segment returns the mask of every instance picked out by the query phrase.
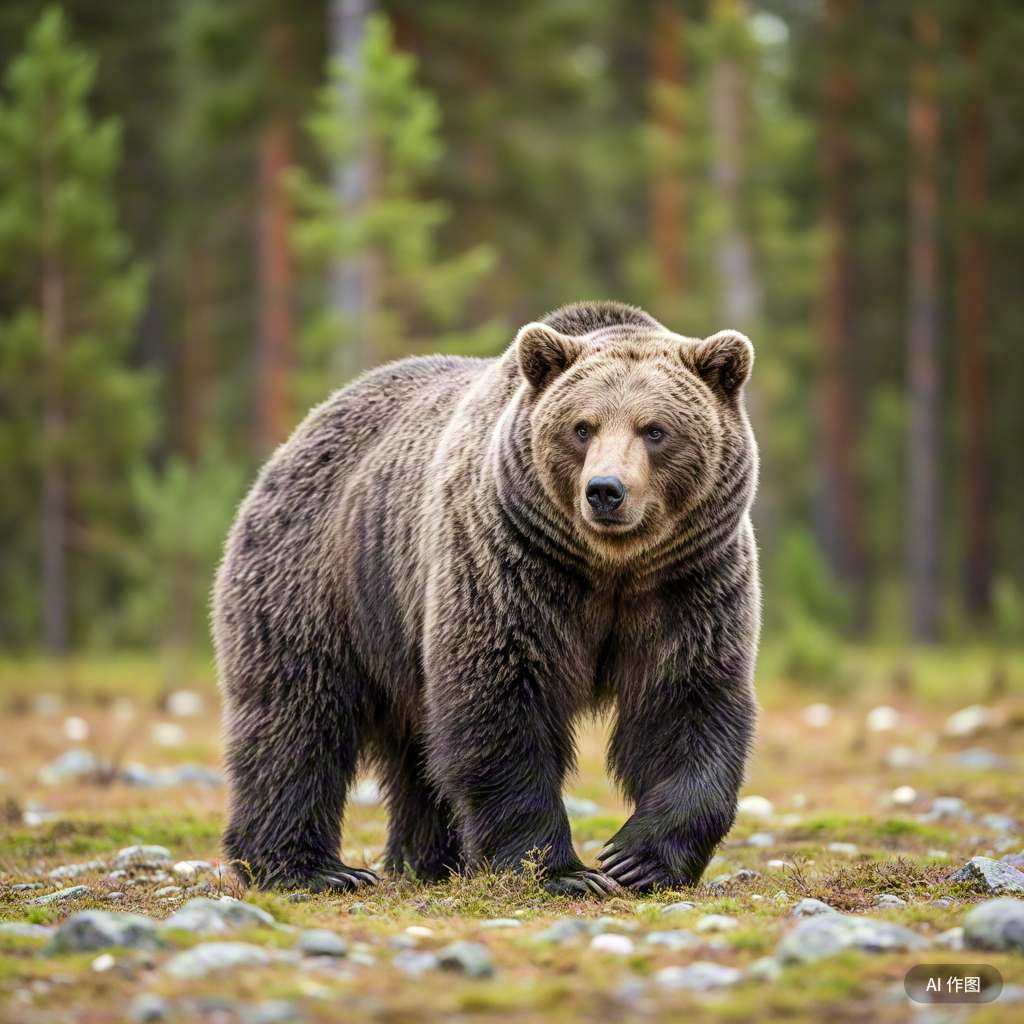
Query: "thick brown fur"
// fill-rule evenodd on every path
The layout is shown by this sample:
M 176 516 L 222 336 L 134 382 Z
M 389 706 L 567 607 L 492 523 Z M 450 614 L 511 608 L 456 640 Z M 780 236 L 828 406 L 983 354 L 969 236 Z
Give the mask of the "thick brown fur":
M 756 715 L 752 681 L 759 622 L 756 552 L 749 515 L 758 462 L 742 399 L 753 351 L 744 336 L 727 331 L 701 342 L 674 335 L 642 311 L 610 302 L 568 306 L 523 329 L 504 356 L 490 360 L 441 357 L 407 359 L 370 372 L 316 408 L 264 468 L 235 520 L 215 588 L 215 637 L 224 701 L 230 816 L 224 839 L 226 852 L 257 885 L 357 887 L 376 878 L 339 860 L 340 820 L 360 760 L 373 761 L 390 809 L 386 869 L 432 880 L 483 864 L 516 870 L 532 850 L 543 850 L 550 889 L 566 892 L 695 883 L 732 822 Z M 561 789 L 574 764 L 573 723 L 601 708 L 613 713 L 607 765 L 636 810 L 601 854 L 602 871 L 586 870 L 574 852 Z M 587 491 L 595 479 L 615 479 L 625 497 L 616 509 L 599 507 Z

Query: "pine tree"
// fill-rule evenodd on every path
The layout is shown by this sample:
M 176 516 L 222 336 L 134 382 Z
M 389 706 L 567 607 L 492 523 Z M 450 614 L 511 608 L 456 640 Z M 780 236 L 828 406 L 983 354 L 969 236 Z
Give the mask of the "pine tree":
M 41 598 L 45 643 L 50 654 L 63 654 L 70 644 L 71 595 L 87 605 L 92 594 L 112 587 L 111 574 L 93 570 L 72 580 L 68 556 L 71 549 L 97 554 L 115 549 L 131 505 L 126 470 L 145 450 L 152 432 L 150 376 L 128 365 L 128 349 L 145 291 L 144 271 L 130 261 L 126 240 L 118 226 L 113 183 L 120 153 L 119 126 L 113 119 L 95 124 L 86 105 L 95 77 L 95 60 L 70 42 L 61 11 L 51 7 L 30 31 L 24 53 L 11 63 L 6 78 L 8 97 L 0 107 L 0 261 L 15 310 L 0 326 L 0 404 L 3 408 L 3 448 L 21 453 L 20 463 L 0 460 L 6 469 L 5 494 L 36 494 L 42 527 L 34 545 L 26 535 L 15 538 L 5 558 L 16 562 L 35 546 L 42 560 Z
M 358 87 L 364 124 L 355 123 L 351 107 L 342 107 L 336 78 L 346 70 L 333 65 L 330 83 L 323 90 L 307 126 L 321 156 L 327 164 L 343 163 L 364 138 L 373 153 L 374 180 L 370 195 L 358 208 L 343 209 L 331 184 L 318 182 L 306 171 L 296 170 L 292 181 L 296 207 L 295 245 L 305 262 L 325 268 L 337 260 L 365 253 L 373 269 L 367 295 L 369 310 L 361 325 L 342 323 L 325 295 L 316 304 L 306 332 L 312 352 L 326 359 L 339 343 L 358 348 L 357 366 L 368 367 L 413 350 L 477 351 L 490 349 L 499 341 L 494 322 L 472 332 L 455 333 L 451 329 L 481 277 L 494 265 L 494 254 L 483 244 L 453 258 L 438 258 L 436 233 L 449 215 L 445 204 L 420 198 L 419 189 L 442 155 L 438 106 L 433 96 L 416 83 L 417 60 L 395 49 L 390 23 L 380 15 L 368 19 Z

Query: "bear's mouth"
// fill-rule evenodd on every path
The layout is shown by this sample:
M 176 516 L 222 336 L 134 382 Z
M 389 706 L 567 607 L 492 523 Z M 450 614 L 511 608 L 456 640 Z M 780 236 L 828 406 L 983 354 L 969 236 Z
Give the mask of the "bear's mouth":
M 583 513 L 582 517 L 585 525 L 593 531 L 604 536 L 615 536 L 633 532 L 639 528 L 643 521 L 643 516 L 638 519 L 620 509 L 609 511 L 597 511 L 588 507 Z

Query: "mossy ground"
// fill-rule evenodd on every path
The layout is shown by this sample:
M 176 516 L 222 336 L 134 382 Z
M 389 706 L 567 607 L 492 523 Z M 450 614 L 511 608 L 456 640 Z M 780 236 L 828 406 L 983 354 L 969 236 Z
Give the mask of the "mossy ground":
M 768 676 L 758 684 L 763 709 L 758 744 L 744 791 L 771 799 L 776 813 L 765 821 L 741 816 L 706 878 L 743 867 L 759 870 L 760 878 L 734 886 L 580 901 L 549 897 L 535 875 L 459 878 L 429 887 L 410 880 L 388 881 L 376 890 L 293 903 L 274 893 L 247 894 L 282 922 L 299 927 L 329 927 L 374 955 L 376 964 L 311 970 L 288 964 L 232 972 L 199 982 L 175 982 L 159 971 L 168 954 L 117 953 L 115 967 L 100 974 L 90 967 L 97 954 L 41 957 L 42 940 L 0 935 L 0 1021 L 122 1021 L 133 996 L 151 990 L 177 1001 L 214 995 L 250 1005 L 272 998 L 294 1001 L 311 1021 L 533 1021 L 664 1020 L 906 1021 L 916 1014 L 901 992 L 905 972 L 917 962 L 987 962 L 999 968 L 1007 984 L 1024 984 L 1024 956 L 931 949 L 922 954 L 847 955 L 806 967 L 789 967 L 773 985 L 754 981 L 709 993 L 663 992 L 649 980 L 661 968 L 702 959 L 743 967 L 770 953 L 793 923 L 780 895 L 821 897 L 838 909 L 900 922 L 929 937 L 961 923 L 969 904 L 983 898 L 947 881 L 954 867 L 969 856 L 1021 851 L 1024 836 L 1006 838 L 977 821 L 919 821 L 935 796 L 960 796 L 977 817 L 996 812 L 1024 822 L 1024 787 L 1020 786 L 1024 732 L 1024 658 L 1001 656 L 997 690 L 991 690 L 993 658 L 980 652 L 849 651 L 845 671 L 853 682 L 844 698 L 830 700 L 836 717 L 825 729 L 806 726 L 801 711 L 823 697 Z M 219 749 L 217 695 L 208 667 L 185 670 L 169 685 L 151 660 L 140 658 L 83 661 L 61 666 L 42 662 L 0 663 L 0 919 L 47 924 L 90 906 L 112 908 L 105 895 L 119 886 L 99 871 L 74 879 L 98 895 L 70 904 L 32 908 L 9 884 L 42 880 L 57 865 L 105 857 L 134 842 L 165 845 L 180 859 L 218 860 L 225 790 L 195 785 L 148 789 L 74 781 L 48 787 L 38 783 L 38 771 L 71 745 L 62 728 L 69 714 L 89 722 L 89 746 L 104 760 L 117 756 L 159 768 L 190 760 L 216 765 Z M 572 821 L 577 848 L 587 863 L 627 814 L 602 771 L 604 726 L 595 722 L 580 733 L 579 773 L 569 791 L 600 803 L 602 815 Z M 497 978 L 480 982 L 433 970 L 413 980 L 394 968 L 392 940 L 413 925 L 432 929 L 418 937 L 419 949 L 435 950 L 461 937 L 486 944 L 497 966 Z M 559 917 L 610 915 L 637 945 L 626 957 L 591 950 L 587 936 L 558 946 L 538 946 L 531 937 Z M 386 815 L 382 806 L 350 808 L 344 834 L 344 857 L 354 864 L 373 864 L 385 841 Z M 691 928 L 709 912 L 733 915 L 739 925 L 700 949 L 675 952 L 641 942 L 654 929 Z M 1001 709 L 990 728 L 970 737 L 944 738 L 941 727 L 950 713 L 978 701 Z M 947 1019 L 986 1022 L 1024 1021 L 1024 1003 L 941 1009 Z M 952 765 L 953 754 L 972 745 L 1018 760 L 1011 771 L 966 771 Z M 131 887 L 116 908 L 164 918 L 179 903 L 154 896 L 156 885 Z M 196 690 L 206 705 L 199 716 L 172 719 L 164 707 L 171 688 Z M 881 703 L 900 712 L 896 730 L 873 734 L 864 728 L 865 713 Z M 295 940 L 290 933 L 263 929 L 229 936 L 283 949 Z M 181 746 L 161 747 L 152 740 L 154 725 L 173 721 L 186 731 Z M 895 744 L 912 748 L 924 758 L 915 766 L 889 768 L 885 756 Z M 657 905 L 680 899 L 697 899 L 699 908 L 665 919 Z M 890 799 L 897 786 L 912 786 L 918 797 L 907 806 Z M 483 929 L 484 918 L 519 919 L 518 929 Z M 38 697 L 43 691 L 58 695 L 61 708 L 41 714 Z M 884 892 L 902 897 L 908 906 L 880 909 L 874 902 Z M 55 817 L 27 826 L 24 812 L 39 805 Z M 774 836 L 770 849 L 745 845 L 755 831 Z M 827 850 L 835 842 L 857 845 L 856 855 Z M 174 945 L 183 948 L 199 940 L 176 933 Z M 940 894 L 955 901 L 944 909 L 928 902 Z M 186 1007 L 180 1019 L 205 1019 Z M 225 891 L 245 896 L 232 880 Z

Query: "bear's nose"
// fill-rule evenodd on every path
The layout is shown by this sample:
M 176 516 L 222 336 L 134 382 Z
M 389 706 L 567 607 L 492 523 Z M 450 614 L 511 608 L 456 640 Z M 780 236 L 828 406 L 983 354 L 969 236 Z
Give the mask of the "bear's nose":
M 594 476 L 588 482 L 585 493 L 588 502 L 595 511 L 602 512 L 610 512 L 617 508 L 624 500 L 626 492 L 625 487 L 617 477 L 605 476 Z

